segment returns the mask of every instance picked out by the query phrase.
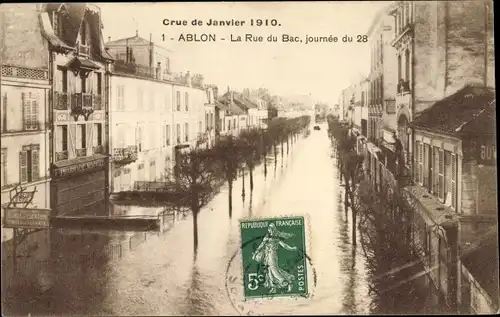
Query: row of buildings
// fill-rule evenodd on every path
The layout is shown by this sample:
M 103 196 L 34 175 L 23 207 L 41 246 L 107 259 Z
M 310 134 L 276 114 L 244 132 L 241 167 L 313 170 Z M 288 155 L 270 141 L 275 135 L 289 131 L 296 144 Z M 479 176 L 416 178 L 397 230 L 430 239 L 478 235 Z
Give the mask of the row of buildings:
M 339 118 L 351 123 L 367 153 L 381 163 L 381 168 L 394 176 L 417 200 L 420 206 L 414 230 L 420 232 L 418 241 L 424 250 L 425 263 L 433 284 L 445 294 L 447 304 L 469 313 L 490 313 L 497 310 L 499 303 L 497 230 L 498 226 L 498 211 L 496 181 L 495 63 L 493 37 L 492 1 L 395 1 L 378 13 L 368 32 L 371 49 L 371 65 L 368 76 L 342 91 L 339 101 Z M 371 174 L 376 181 L 381 171 L 376 164 L 370 164 Z M 440 236 L 429 233 L 434 226 L 445 228 L 446 234 Z M 402 147 L 402 157 L 396 152 L 396 138 Z M 402 158 L 401 169 L 396 169 L 398 156 Z
M 211 146 L 220 135 L 235 134 L 248 127 L 263 127 L 268 116 L 267 105 L 260 100 L 231 91 L 219 95 L 217 87 L 204 84 L 202 74 L 176 74 L 171 71 L 169 51 L 138 35 L 112 41 L 104 41 L 100 7 L 88 4 L 59 3 L 55 4 L 13 4 L 0 6 L 1 50 L 1 176 L 2 224 L 4 220 L 4 209 L 14 198 L 11 193 L 20 184 L 25 192 L 34 192 L 29 208 L 50 209 L 53 216 L 106 212 L 109 193 L 133 189 L 135 181 L 158 181 L 169 177 L 167 170 L 173 166 L 176 151 L 197 146 Z M 10 240 L 13 231 L 3 227 L 2 241 Z

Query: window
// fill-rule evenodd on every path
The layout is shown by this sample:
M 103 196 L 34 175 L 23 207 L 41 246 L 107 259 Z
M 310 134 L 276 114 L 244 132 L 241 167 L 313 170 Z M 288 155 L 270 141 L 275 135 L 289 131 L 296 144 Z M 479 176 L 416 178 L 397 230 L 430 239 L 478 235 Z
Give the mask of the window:
M 433 145 L 432 150 L 432 165 L 432 185 L 431 189 L 433 194 L 437 196 L 439 195 L 439 148 Z
M 39 179 L 39 153 L 40 149 L 39 145 L 30 145 L 28 146 L 23 146 L 20 155 L 20 182 L 23 183 L 31 182 L 35 181 Z
M 400 54 L 399 53 L 397 58 L 398 64 L 398 74 L 397 83 L 399 83 L 400 79 L 404 78 L 402 76 L 402 59 Z
M 179 144 L 181 139 L 181 131 L 180 124 L 177 124 L 176 127 L 176 134 L 177 144 Z
M 125 110 L 124 101 L 124 86 L 122 85 L 118 85 L 117 88 L 117 110 L 120 111 L 121 111 Z
M 85 149 L 86 147 L 86 125 L 84 124 L 78 124 L 77 127 L 77 141 L 76 146 L 77 144 L 77 149 Z
M 100 73 L 95 73 L 96 75 L 96 93 L 97 95 L 101 95 L 102 93 L 102 74 Z
M 228 130 L 231 130 L 231 120 L 229 120 L 228 123 Z
M 7 168 L 7 159 L 6 155 L 7 151 L 6 147 L 1 149 L 0 165 L 1 171 L 0 170 L 1 179 L 1 187 L 3 187 L 7 185 L 7 172 L 6 174 Z
M 136 140 L 136 145 L 138 149 L 138 152 L 141 152 L 142 150 L 142 131 L 141 127 L 136 127 L 136 134 L 135 132 Z
M 102 144 L 102 124 L 98 123 L 96 124 L 94 124 L 94 137 L 93 144 L 97 146 L 101 146 Z
M 410 51 L 407 49 L 405 53 L 405 81 L 408 82 L 410 81 L 410 62 L 411 64 L 410 57 Z
M 66 125 L 60 125 L 56 127 L 56 152 L 64 152 L 68 151 L 68 126 Z
M 166 125 L 165 129 L 166 139 L 166 144 L 168 147 L 171 143 L 171 139 L 170 141 L 171 136 L 170 129 L 170 125 Z
M 23 114 L 24 130 L 39 130 L 38 115 L 38 94 L 32 94 L 31 92 L 27 93 L 23 92 L 22 95 Z
M 185 111 L 188 111 L 189 109 L 189 96 L 188 92 L 185 92 Z
M 444 150 L 440 149 L 438 151 L 438 182 L 437 180 L 438 186 L 438 198 L 442 201 L 444 201 L 445 197 L 445 191 L 444 193 L 445 187 L 445 181 L 444 177 L 445 171 Z
M 149 174 L 150 172 L 149 179 L 151 181 L 155 181 L 156 179 L 156 164 L 155 160 L 151 160 L 149 164 Z
M 181 104 L 180 97 L 180 91 L 177 91 L 176 94 L 176 99 L 177 111 L 180 111 Z
M 143 108 L 144 99 L 143 90 L 140 86 L 138 89 L 137 98 L 137 104 L 138 110 L 142 110 Z
M 417 177 L 417 183 L 421 185 L 423 185 L 423 177 L 424 169 L 423 171 L 424 157 L 423 145 L 422 143 L 417 141 L 416 144 L 416 151 L 417 165 L 416 163 L 417 169 L 416 175 Z
M 189 124 L 187 123 L 186 122 L 184 127 L 185 133 L 185 141 L 187 142 L 189 139 Z

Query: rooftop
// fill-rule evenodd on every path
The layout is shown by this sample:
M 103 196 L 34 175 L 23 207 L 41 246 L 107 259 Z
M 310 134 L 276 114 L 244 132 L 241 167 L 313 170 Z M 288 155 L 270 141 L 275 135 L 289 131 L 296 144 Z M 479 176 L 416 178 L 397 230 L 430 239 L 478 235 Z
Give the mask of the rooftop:
M 423 111 L 412 121 L 411 126 L 417 128 L 422 128 L 438 132 L 457 135 L 488 134 L 494 133 L 496 124 L 495 121 L 495 109 L 496 105 L 495 98 L 495 90 L 491 88 L 468 85 L 455 93 L 437 102 L 431 107 Z

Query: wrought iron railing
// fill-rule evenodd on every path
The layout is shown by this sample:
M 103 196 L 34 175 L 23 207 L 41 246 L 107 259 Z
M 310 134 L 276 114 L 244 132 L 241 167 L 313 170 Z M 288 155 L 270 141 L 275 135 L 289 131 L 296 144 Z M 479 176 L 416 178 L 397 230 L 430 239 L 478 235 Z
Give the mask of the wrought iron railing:
M 93 154 L 103 154 L 103 146 L 101 145 L 96 145 L 98 146 L 94 146 L 93 149 Z
M 77 115 L 83 115 L 86 119 L 96 110 L 102 110 L 102 99 L 100 95 L 98 95 L 87 93 L 75 93 L 71 95 L 71 108 L 72 114 Z
M 120 165 L 128 164 L 134 162 L 138 159 L 138 150 L 137 146 L 133 145 L 134 146 L 129 146 L 125 148 L 114 148 L 113 151 L 113 161 L 117 164 L 122 164 Z
M 56 152 L 55 155 L 55 161 L 58 162 L 56 161 L 67 160 L 68 158 L 68 151 L 62 151 L 60 152 Z
M 67 92 L 55 92 L 54 108 L 57 110 L 68 110 L 70 106 L 70 102 L 69 95 Z
M 81 148 L 83 149 L 77 149 L 76 152 L 76 156 L 79 157 L 85 157 L 87 154 L 87 149 L 85 148 Z

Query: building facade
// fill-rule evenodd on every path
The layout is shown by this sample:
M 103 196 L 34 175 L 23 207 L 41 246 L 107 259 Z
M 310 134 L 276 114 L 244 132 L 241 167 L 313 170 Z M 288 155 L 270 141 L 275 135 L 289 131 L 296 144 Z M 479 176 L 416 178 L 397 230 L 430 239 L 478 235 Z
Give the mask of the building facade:
M 53 210 L 56 215 L 62 215 L 80 213 L 107 213 L 108 175 L 107 91 L 108 71 L 112 58 L 104 49 L 102 35 L 102 24 L 99 8 L 88 4 L 48 4 L 42 12 L 43 32 L 50 46 L 50 63 L 53 86 L 51 93 L 51 117 L 53 124 L 53 136 L 51 149 L 52 165 L 51 201 Z
M 138 57 L 145 54 L 140 53 L 145 47 L 153 56 L 160 50 L 155 44 L 136 36 L 137 37 L 116 40 L 105 45 L 109 54 L 123 58 L 115 62 L 110 81 L 110 126 L 112 158 L 110 169 L 111 173 L 110 184 L 112 192 L 132 190 L 144 182 L 164 181 L 172 176 L 172 170 L 175 164 L 176 150 L 180 147 L 194 147 L 208 143 L 214 116 L 213 106 L 209 100 L 211 96 L 204 87 L 202 75 L 191 76 L 189 72 L 184 75 L 174 74 L 160 64 L 150 63 L 148 59 Z M 161 55 L 167 61 L 168 56 Z M 121 52 L 128 52 L 128 57 Z
M 391 41 L 393 37 L 393 22 L 391 16 L 388 14 L 393 4 L 390 4 L 382 9 L 375 18 L 367 34 L 371 43 L 370 54 L 370 58 L 371 62 L 369 78 L 370 84 L 370 100 L 368 130 L 370 140 L 376 140 L 380 143 L 384 141 L 389 144 L 392 139 L 392 134 L 395 130 L 394 126 L 395 108 L 395 94 L 396 80 L 394 74 L 396 69 L 394 52 L 395 50 L 391 45 Z
M 3 228 L 4 216 L 4 209 L 10 200 L 9 192 L 19 184 L 29 192 L 36 190 L 32 201 L 28 208 L 51 209 L 50 194 L 50 134 L 51 130 L 49 109 L 50 91 L 50 75 L 49 45 L 43 36 L 38 16 L 42 6 L 38 4 L 3 4 L 0 8 L 1 22 L 0 42 L 1 46 L 0 57 L 1 62 L 0 103 L 1 164 L 2 242 L 12 239 L 13 229 Z

